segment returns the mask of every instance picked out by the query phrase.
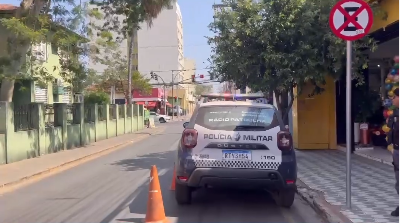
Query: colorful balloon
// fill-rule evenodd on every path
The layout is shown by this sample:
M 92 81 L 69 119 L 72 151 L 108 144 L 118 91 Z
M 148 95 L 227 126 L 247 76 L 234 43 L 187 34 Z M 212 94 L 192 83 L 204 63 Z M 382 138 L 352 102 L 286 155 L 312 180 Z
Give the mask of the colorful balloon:
M 392 75 L 396 75 L 397 73 L 396 69 L 392 69 L 390 73 Z
M 394 66 L 395 69 L 399 70 L 399 64 L 397 62 Z
M 393 110 L 388 110 L 387 113 L 388 118 L 389 116 L 393 115 Z
M 393 87 L 393 86 L 390 82 L 389 84 L 386 84 L 385 88 L 387 89 L 385 90 L 389 90 L 388 91 L 392 89 Z
M 393 78 L 393 82 L 398 83 L 399 81 L 399 75 L 395 75 Z
M 385 81 L 386 84 L 388 84 L 392 82 L 393 81 L 389 78 L 386 78 Z
M 388 74 L 387 76 L 387 80 L 388 79 L 391 81 L 393 81 L 394 76 L 392 74 Z
M 392 106 L 392 100 L 388 99 L 385 99 L 383 103 L 385 107 L 389 107 Z
M 386 124 L 382 127 L 382 132 L 383 130 L 386 134 L 387 133 L 391 130 L 390 129 Z
M 399 56 L 395 56 L 393 59 L 395 63 L 399 63 Z
M 394 92 L 393 91 L 389 91 L 388 94 L 389 97 L 393 97 L 394 96 Z

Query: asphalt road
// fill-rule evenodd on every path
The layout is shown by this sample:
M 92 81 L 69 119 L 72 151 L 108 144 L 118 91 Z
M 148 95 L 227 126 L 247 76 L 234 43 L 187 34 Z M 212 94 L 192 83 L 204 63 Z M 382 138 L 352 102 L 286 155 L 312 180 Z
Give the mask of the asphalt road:
M 163 133 L 152 136 L 133 145 L 128 146 L 105 156 L 101 157 L 11 192 L 1 195 L 0 200 L 0 223 L 75 223 L 142 222 L 146 212 L 149 172 L 151 165 L 156 165 L 159 172 L 166 214 L 171 222 L 263 222 L 314 223 L 319 223 L 323 222 L 309 206 L 298 197 L 291 209 L 278 208 L 268 193 L 261 191 L 215 190 L 201 190 L 195 193 L 192 205 L 181 207 L 176 205 L 173 194 L 169 189 L 171 183 L 175 149 L 182 130 L 182 122 L 167 123 L 168 129 Z

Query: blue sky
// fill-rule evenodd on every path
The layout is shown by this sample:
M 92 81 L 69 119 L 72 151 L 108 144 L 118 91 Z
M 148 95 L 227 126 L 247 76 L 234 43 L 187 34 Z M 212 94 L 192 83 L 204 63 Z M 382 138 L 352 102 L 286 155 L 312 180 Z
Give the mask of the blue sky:
M 197 72 L 199 74 L 207 74 L 207 69 L 200 69 L 209 66 L 207 60 L 210 56 L 210 47 L 208 46 L 206 38 L 203 36 L 211 36 L 212 34 L 207 27 L 213 19 L 213 13 L 212 4 L 221 2 L 219 0 L 178 0 L 181 10 L 183 20 L 184 38 L 184 56 L 192 59 L 196 60 Z M 20 0 L 1 0 L 1 3 L 6 4 L 20 5 Z

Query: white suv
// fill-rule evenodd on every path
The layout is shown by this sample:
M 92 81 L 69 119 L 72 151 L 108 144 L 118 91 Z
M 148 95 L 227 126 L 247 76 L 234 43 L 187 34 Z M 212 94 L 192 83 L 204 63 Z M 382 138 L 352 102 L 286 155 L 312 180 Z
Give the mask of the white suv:
M 176 163 L 176 187 L 175 196 L 178 204 L 190 204 L 193 190 L 203 187 L 218 187 L 231 186 L 247 188 L 262 188 L 274 193 L 277 203 L 284 207 L 290 207 L 293 203 L 296 189 L 297 169 L 295 152 L 292 145 L 292 137 L 285 127 L 281 117 L 273 105 L 242 101 L 214 101 L 199 104 L 192 115 L 190 122 L 184 123 L 184 130 L 178 148 L 178 154 Z

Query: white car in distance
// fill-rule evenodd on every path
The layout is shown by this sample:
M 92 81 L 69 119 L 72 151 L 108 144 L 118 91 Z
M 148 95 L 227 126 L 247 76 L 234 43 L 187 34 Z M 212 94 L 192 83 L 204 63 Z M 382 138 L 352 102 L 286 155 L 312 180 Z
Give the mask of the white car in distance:
M 154 121 L 157 121 L 161 123 L 165 123 L 171 120 L 171 118 L 169 116 L 156 113 L 157 112 L 150 112 L 150 116 L 153 116 L 154 117 Z

